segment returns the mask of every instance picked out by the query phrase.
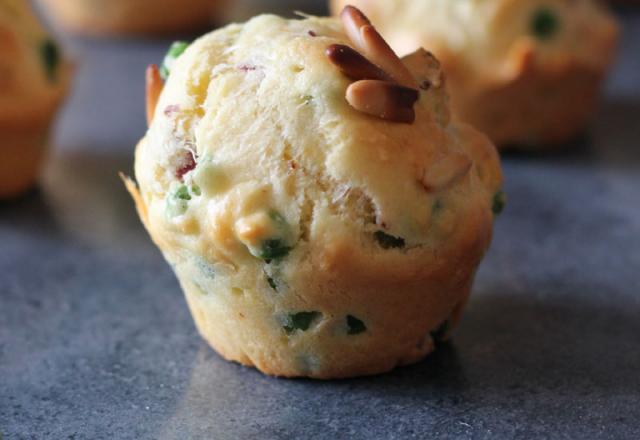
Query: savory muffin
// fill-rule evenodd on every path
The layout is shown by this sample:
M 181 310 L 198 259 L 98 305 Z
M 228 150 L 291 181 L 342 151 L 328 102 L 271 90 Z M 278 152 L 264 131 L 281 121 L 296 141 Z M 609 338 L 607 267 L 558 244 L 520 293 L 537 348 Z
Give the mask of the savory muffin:
M 587 0 L 332 0 L 333 12 L 338 13 L 345 4 L 353 4 L 361 8 L 379 24 L 381 32 L 397 52 L 408 53 L 422 46 L 433 52 L 442 63 L 447 76 L 454 114 L 488 134 L 498 146 L 513 145 L 541 147 L 565 142 L 583 130 L 594 111 L 603 79 L 614 54 L 618 32 L 615 20 L 597 1 Z
M 71 75 L 70 66 L 62 60 L 60 51 L 57 45 L 38 22 L 27 2 L 23 0 L 3 0 L 0 4 L 0 198 L 6 198 L 18 195 L 31 187 L 35 181 L 45 155 L 50 125 L 61 101 L 66 93 Z
M 137 147 L 135 169 L 139 190 L 133 181 L 126 181 L 145 226 L 177 274 L 200 333 L 224 357 L 273 375 L 333 378 L 379 373 L 420 360 L 434 349 L 434 338 L 445 338 L 456 323 L 467 300 L 476 268 L 490 242 L 494 212 L 502 208 L 501 173 L 497 151 L 487 138 L 468 126 L 451 121 L 438 62 L 422 49 L 400 61 L 359 11 L 348 7 L 340 20 L 310 17 L 297 21 L 266 15 L 207 34 L 189 46 L 174 45 L 164 72 L 169 76 L 163 90 L 158 68 L 148 70 L 149 130 Z
M 141 34 L 156 34 L 197 30 L 205 27 L 210 23 L 225 4 L 227 0 L 144 0 L 39 0 L 44 5 L 62 25 L 78 33 L 96 35 Z

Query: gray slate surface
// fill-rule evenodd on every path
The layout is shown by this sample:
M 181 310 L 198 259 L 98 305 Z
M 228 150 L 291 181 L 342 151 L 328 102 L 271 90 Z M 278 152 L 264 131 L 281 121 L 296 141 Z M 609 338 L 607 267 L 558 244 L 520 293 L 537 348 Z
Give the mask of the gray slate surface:
M 378 377 L 330 382 L 273 379 L 221 359 L 198 337 L 175 278 L 146 235 L 115 172 L 131 170 L 133 146 L 145 129 L 143 110 L 143 68 L 161 58 L 165 42 L 130 42 L 70 41 L 79 62 L 77 87 L 60 122 L 55 149 L 39 190 L 16 202 L 0 205 L 0 431 L 6 439 L 313 439 L 503 438 L 640 439 L 640 15 L 631 13 L 625 19 L 626 30 L 621 59 L 610 81 L 604 105 L 590 133 L 561 155 L 509 155 L 504 159 L 509 206 L 496 225 L 495 241 L 480 271 L 468 311 L 454 339 L 422 363 Z

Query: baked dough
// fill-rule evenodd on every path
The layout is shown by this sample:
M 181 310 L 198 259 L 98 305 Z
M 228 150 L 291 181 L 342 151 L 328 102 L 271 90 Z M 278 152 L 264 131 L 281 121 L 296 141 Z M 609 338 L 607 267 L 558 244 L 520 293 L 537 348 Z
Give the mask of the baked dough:
M 421 51 L 404 61 L 421 84 L 430 77 L 431 86 L 420 92 L 413 123 L 392 122 L 355 110 L 345 99 L 345 92 L 352 81 L 327 59 L 327 48 L 334 44 L 350 45 L 338 19 L 309 17 L 295 21 L 264 14 L 244 24 L 233 24 L 198 39 L 171 64 L 170 75 L 153 113 L 153 122 L 136 149 L 135 173 L 139 187 L 127 180 L 143 223 L 177 275 L 200 333 L 222 356 L 273 375 L 336 378 L 379 373 L 420 360 L 434 348 L 432 335 L 446 337 L 457 321 L 469 295 L 474 273 L 491 239 L 494 207 L 500 206 L 502 178 L 497 151 L 488 139 L 467 125 L 451 121 L 440 70 L 431 56 Z
M 204 28 L 214 20 L 218 13 L 225 5 L 228 0 L 90 0 L 39 0 L 53 15 L 64 26 L 77 33 L 95 35 L 143 34 L 157 34 L 197 30 Z
M 333 13 L 338 13 L 346 3 L 360 8 L 378 24 L 381 33 L 399 54 L 409 53 L 422 46 L 434 53 L 442 63 L 447 76 L 454 114 L 486 133 L 499 147 L 512 146 L 543 148 L 563 143 L 580 133 L 593 115 L 604 76 L 611 63 L 617 42 L 618 30 L 615 20 L 598 2 L 588 0 L 332 0 Z
M 32 186 L 40 169 L 45 153 L 51 120 L 66 92 L 71 76 L 71 69 L 68 63 L 64 63 L 57 45 L 40 25 L 26 1 L 22 0 L 3 0 L 0 5 L 0 198 L 9 198 L 20 194 Z

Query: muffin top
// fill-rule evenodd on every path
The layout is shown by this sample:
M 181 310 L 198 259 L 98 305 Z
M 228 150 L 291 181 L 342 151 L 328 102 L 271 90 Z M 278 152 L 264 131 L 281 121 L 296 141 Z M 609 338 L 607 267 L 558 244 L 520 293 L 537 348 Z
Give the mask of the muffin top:
M 70 66 L 63 61 L 59 47 L 38 21 L 27 1 L 21 0 L 3 0 L 0 5 L 0 120 L 22 121 L 29 123 L 38 118 L 48 118 L 50 114 L 46 110 L 55 106 L 63 95 L 67 87 L 70 75 Z
M 536 61 L 551 68 L 561 68 L 568 63 L 578 63 L 596 69 L 602 69 L 608 65 L 617 33 L 617 27 L 614 19 L 597 1 L 589 0 L 401 0 L 392 1 L 358 0 L 352 1 L 334 0 L 336 13 L 345 3 L 352 3 L 363 8 L 380 27 L 381 32 L 394 48 L 401 53 L 407 53 L 422 45 L 438 52 L 437 47 L 444 47 L 476 70 L 491 70 L 498 73 L 503 62 L 506 69 L 510 60 L 521 51 L 529 51 L 535 54 Z
M 414 107 L 415 121 L 393 122 L 354 109 L 345 98 L 345 92 L 353 81 L 326 56 L 329 45 L 351 45 L 338 19 L 308 17 L 293 21 L 265 14 L 243 24 L 234 24 L 199 38 L 163 69 L 169 75 L 150 127 L 137 149 L 136 173 L 142 196 L 138 203 L 143 219 L 162 249 L 188 249 L 212 261 L 232 267 L 254 260 L 288 259 L 300 262 L 310 258 L 330 265 L 346 255 L 422 255 L 416 259 L 416 268 L 425 266 L 424 255 L 435 257 L 440 249 L 457 246 L 456 234 L 476 243 L 480 253 L 487 247 L 491 226 L 491 209 L 501 185 L 501 173 L 495 147 L 481 134 L 450 119 L 443 78 L 436 60 L 423 50 L 404 59 L 421 88 Z

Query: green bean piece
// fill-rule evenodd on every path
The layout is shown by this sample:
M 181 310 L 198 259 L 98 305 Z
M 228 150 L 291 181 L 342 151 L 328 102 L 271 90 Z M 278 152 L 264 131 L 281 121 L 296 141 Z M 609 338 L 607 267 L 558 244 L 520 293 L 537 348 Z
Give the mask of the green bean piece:
M 351 315 L 347 315 L 347 319 L 348 333 L 350 335 L 356 335 L 364 332 L 367 330 L 366 326 L 363 321 Z
M 160 74 L 163 80 L 167 80 L 170 75 L 171 69 L 173 64 L 178 57 L 183 54 L 185 50 L 189 47 L 190 43 L 183 41 L 175 41 L 170 47 L 167 53 L 164 58 L 160 68 Z
M 492 202 L 492 210 L 493 212 L 496 216 L 502 213 L 506 205 L 506 194 L 502 191 L 498 191 L 494 196 Z
M 286 317 L 283 327 L 289 335 L 297 330 L 303 331 L 307 331 L 310 327 L 313 322 L 321 317 L 321 313 L 316 311 L 311 311 L 309 312 L 301 312 L 289 314 Z
M 275 281 L 273 278 L 265 274 L 265 275 L 267 282 L 272 289 L 277 292 L 278 291 L 276 282 Z
M 540 40 L 548 40 L 556 34 L 559 28 L 560 24 L 558 17 L 553 11 L 547 8 L 539 8 L 531 18 L 530 27 L 530 32 Z
M 405 248 L 405 240 L 402 238 L 393 236 L 386 233 L 382 231 L 377 231 L 374 235 L 375 239 L 383 249 L 401 248 Z
M 57 45 L 50 39 L 45 39 L 41 44 L 40 49 L 40 53 L 47 77 L 52 83 L 56 80 L 57 68 L 60 63 L 60 52 Z

